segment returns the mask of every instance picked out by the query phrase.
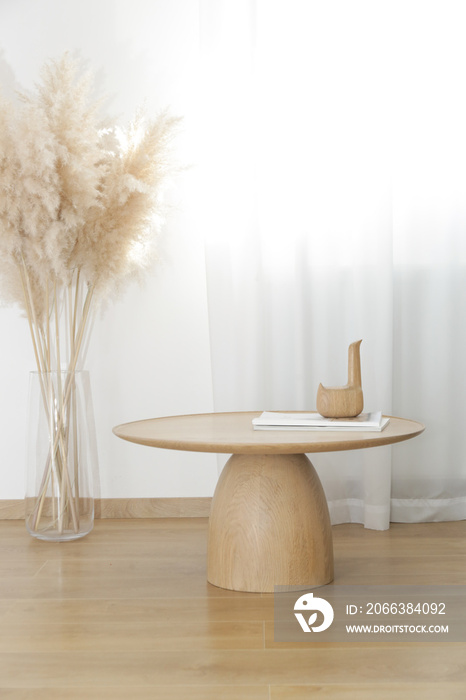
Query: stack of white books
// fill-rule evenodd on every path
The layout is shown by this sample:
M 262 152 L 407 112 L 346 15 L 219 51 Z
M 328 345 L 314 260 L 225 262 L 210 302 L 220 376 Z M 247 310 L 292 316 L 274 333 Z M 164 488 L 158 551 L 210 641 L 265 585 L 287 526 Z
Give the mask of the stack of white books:
M 361 413 L 354 418 L 326 418 L 315 412 L 309 413 L 294 413 L 264 412 L 259 416 L 252 420 L 254 430 L 305 430 L 328 431 L 382 431 L 389 422 L 389 417 L 383 416 L 381 411 Z

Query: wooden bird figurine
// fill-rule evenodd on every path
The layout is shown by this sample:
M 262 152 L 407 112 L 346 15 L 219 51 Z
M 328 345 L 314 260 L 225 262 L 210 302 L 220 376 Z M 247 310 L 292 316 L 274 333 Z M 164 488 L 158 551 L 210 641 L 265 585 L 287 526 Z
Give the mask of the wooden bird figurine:
M 364 403 L 361 382 L 360 353 L 360 345 L 363 340 L 359 340 L 350 345 L 348 351 L 348 385 L 340 387 L 325 387 L 320 383 L 317 394 L 317 410 L 322 416 L 330 418 L 346 418 L 355 417 L 362 412 Z

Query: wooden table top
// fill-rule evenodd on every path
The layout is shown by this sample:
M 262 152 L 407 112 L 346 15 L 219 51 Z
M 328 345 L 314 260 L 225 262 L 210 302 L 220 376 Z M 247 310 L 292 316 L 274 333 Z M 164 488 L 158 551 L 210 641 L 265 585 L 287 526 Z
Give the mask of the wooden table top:
M 416 421 L 394 417 L 390 417 L 390 422 L 382 432 L 356 431 L 326 431 L 253 430 L 252 419 L 260 415 L 261 411 L 253 412 L 219 413 L 172 416 L 142 420 L 120 425 L 112 429 L 115 435 L 125 440 L 147 446 L 186 451 L 246 454 L 292 454 L 339 451 L 365 448 L 391 444 L 409 439 L 423 432 L 425 428 L 422 424 Z

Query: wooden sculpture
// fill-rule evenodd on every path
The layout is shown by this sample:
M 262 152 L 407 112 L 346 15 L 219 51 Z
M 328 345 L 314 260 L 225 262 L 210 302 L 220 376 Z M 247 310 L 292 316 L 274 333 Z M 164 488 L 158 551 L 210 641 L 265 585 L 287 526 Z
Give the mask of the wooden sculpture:
M 354 417 L 360 414 L 363 409 L 363 394 L 361 384 L 360 351 L 360 345 L 363 340 L 359 340 L 350 345 L 348 351 L 348 385 L 340 387 L 325 387 L 320 383 L 317 394 L 317 410 L 322 416 L 330 418 L 347 418 Z

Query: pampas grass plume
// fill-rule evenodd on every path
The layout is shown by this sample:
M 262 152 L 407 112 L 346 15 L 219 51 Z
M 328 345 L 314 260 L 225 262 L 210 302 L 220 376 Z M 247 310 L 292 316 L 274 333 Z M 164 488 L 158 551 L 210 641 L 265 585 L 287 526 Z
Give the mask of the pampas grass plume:
M 160 221 L 163 210 L 162 191 L 169 174 L 173 172 L 171 145 L 179 120 L 164 112 L 152 121 L 139 112 L 128 126 L 123 128 L 115 124 L 105 127 L 99 116 L 101 101 L 91 100 L 92 78 L 89 73 L 82 75 L 78 64 L 66 53 L 61 59 L 45 63 L 39 82 L 31 94 L 21 94 L 17 105 L 0 100 L 0 278 L 5 298 L 20 304 L 39 326 L 38 332 L 45 336 L 44 324 L 49 322 L 55 291 L 78 283 L 91 291 L 94 299 L 108 295 L 148 265 L 149 258 L 135 255 L 136 249 L 149 251 L 155 222 Z

